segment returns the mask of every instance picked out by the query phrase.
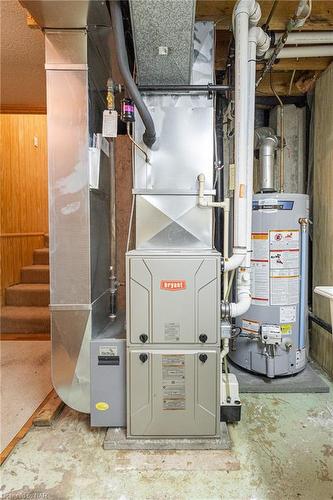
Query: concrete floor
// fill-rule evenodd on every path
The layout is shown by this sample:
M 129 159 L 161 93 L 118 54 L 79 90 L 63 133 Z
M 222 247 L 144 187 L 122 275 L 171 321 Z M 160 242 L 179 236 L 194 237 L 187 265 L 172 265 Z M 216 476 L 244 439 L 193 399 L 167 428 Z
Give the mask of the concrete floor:
M 226 499 L 230 500 L 253 499 L 263 500 L 314 499 L 326 500 L 333 499 L 333 383 L 330 394 L 243 394 L 243 417 L 241 423 L 229 427 L 234 446 L 231 452 L 179 452 L 125 452 L 103 451 L 102 446 L 105 431 L 100 429 L 90 430 L 88 417 L 66 408 L 52 428 L 33 428 L 3 465 L 2 476 L 2 498 L 87 499 Z
M 52 389 L 50 359 L 50 341 L 2 341 L 0 343 L 1 373 L 1 422 L 0 445 L 1 451 L 5 448 L 35 411 Z

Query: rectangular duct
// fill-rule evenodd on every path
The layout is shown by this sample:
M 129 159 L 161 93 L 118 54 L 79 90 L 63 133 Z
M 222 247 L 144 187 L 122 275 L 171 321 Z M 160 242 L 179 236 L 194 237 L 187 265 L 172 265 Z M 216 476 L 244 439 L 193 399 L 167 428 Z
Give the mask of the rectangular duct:
M 191 79 L 193 48 L 193 36 L 195 12 L 195 0 L 131 0 L 130 4 L 133 35 L 138 75 L 138 83 L 142 85 L 163 84 L 189 84 Z

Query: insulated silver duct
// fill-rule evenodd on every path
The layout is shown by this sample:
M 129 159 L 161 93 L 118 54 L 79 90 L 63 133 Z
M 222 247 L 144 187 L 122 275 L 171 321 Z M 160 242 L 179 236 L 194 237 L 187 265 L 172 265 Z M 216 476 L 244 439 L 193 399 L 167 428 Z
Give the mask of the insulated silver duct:
M 254 144 L 254 150 L 259 149 L 259 165 L 260 177 L 259 184 L 261 192 L 274 192 L 274 167 L 275 151 L 279 146 L 279 140 L 272 128 L 265 127 L 255 129 Z

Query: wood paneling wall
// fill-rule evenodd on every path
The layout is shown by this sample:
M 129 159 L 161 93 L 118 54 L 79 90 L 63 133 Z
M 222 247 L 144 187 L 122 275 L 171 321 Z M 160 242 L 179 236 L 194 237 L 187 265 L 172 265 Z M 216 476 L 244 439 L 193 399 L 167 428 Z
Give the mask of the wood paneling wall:
M 116 174 L 116 227 L 117 249 L 117 273 L 120 284 L 118 295 L 118 306 L 120 310 L 125 310 L 125 297 L 126 293 L 125 286 L 125 257 L 131 208 L 132 200 L 132 169 L 131 162 L 132 146 L 130 141 L 127 136 L 118 136 L 115 142 Z M 132 250 L 134 242 L 135 223 L 133 219 L 132 235 L 131 246 Z
M 314 286 L 323 285 L 333 285 L 333 93 L 333 63 L 317 81 L 315 92 L 315 121 L 314 152 L 314 179 L 313 202 L 313 276 Z M 318 326 L 313 324 L 311 334 L 311 355 L 333 378 L 333 336 Z M 313 294 L 313 308 L 315 314 L 330 323 L 329 301 L 323 297 Z
M 46 143 L 46 115 L 32 114 L 1 114 L 0 119 L 0 147 L 1 169 L 0 202 L 0 231 L 1 253 L 1 297 L 2 299 L 4 290 L 8 285 L 19 282 L 21 266 L 32 264 L 32 251 L 43 246 L 43 234 L 48 232 L 47 150 Z

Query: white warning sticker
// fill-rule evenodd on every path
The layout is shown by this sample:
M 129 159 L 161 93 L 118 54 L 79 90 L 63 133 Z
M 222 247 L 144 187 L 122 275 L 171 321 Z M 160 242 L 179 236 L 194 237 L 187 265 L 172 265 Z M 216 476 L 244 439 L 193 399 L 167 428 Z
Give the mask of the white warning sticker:
M 105 346 L 100 346 L 99 349 L 99 355 L 102 356 L 117 356 L 118 354 L 117 350 L 118 352 L 117 346 L 114 346 L 109 345 Z
M 273 274 L 271 274 L 270 285 L 271 290 L 270 295 L 270 301 L 271 305 L 294 305 L 298 304 L 299 300 L 299 276 L 300 275 L 296 274 L 297 270 L 274 270 Z
M 260 233 L 252 233 L 252 249 L 253 251 L 251 261 L 251 286 L 252 304 L 256 305 L 267 306 L 269 305 L 269 236 L 267 232 Z
M 250 320 L 246 319 L 242 319 L 242 330 L 246 332 L 246 333 L 255 334 L 259 334 L 260 325 L 258 321 Z
M 270 249 L 299 249 L 299 230 L 270 230 Z
M 271 230 L 269 237 L 269 254 L 270 276 L 270 305 L 293 305 L 298 303 L 299 297 L 299 230 Z M 284 320 L 280 320 L 281 323 L 286 322 L 292 322 L 293 320 L 288 318 Z
M 102 135 L 104 137 L 117 137 L 117 122 L 118 116 L 117 111 L 113 110 L 105 110 L 103 113 Z
M 170 342 L 175 341 L 179 341 L 180 339 L 180 323 L 178 322 L 168 322 L 170 323 L 165 323 L 164 327 L 164 331 L 165 341 Z
M 284 306 L 280 307 L 280 323 L 292 323 L 296 322 L 296 306 Z

